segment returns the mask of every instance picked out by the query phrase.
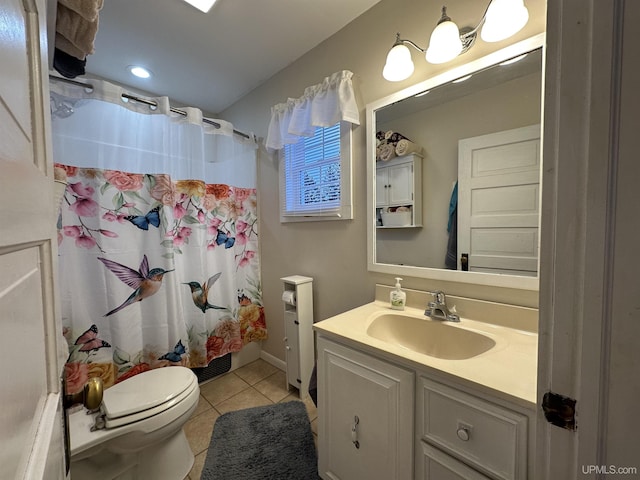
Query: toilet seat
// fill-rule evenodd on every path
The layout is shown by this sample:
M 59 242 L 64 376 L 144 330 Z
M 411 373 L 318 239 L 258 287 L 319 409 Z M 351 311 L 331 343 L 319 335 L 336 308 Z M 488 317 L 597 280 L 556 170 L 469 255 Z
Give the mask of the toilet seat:
M 100 410 L 104 416 L 105 428 L 109 429 L 118 427 L 142 420 L 158 414 L 185 400 L 197 386 L 197 377 L 186 367 L 165 367 L 141 373 L 105 390 Z

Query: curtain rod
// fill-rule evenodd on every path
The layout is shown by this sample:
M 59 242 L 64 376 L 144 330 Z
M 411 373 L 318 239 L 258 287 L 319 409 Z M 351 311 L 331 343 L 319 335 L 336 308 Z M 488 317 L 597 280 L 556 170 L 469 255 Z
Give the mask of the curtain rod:
M 86 88 L 94 88 L 92 84 L 78 81 L 54 75 L 49 75 L 49 80 L 59 81 Z M 157 108 L 158 105 L 155 101 L 149 100 L 127 93 L 122 93 L 122 97 Z M 256 142 L 255 136 L 233 129 L 233 133 Z M 202 121 L 213 126 L 218 129 L 222 127 L 220 124 L 212 120 L 203 117 Z M 170 107 L 171 112 L 179 114 L 183 116 L 187 116 L 186 112 L 174 107 Z

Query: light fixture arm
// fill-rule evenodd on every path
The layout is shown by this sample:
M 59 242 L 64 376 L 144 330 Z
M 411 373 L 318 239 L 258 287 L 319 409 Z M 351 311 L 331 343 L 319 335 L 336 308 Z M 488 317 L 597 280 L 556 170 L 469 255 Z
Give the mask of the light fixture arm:
M 472 47 L 477 37 L 478 32 L 485 22 L 487 13 L 491 4 L 490 0 L 478 25 L 474 28 L 468 27 L 464 27 L 460 29 L 460 39 L 463 46 L 462 53 L 464 53 Z M 408 39 L 400 39 L 400 33 L 396 33 L 396 40 L 393 46 L 401 45 L 402 44 L 411 46 L 422 53 L 426 53 L 426 48 L 422 48 L 414 42 Z M 442 14 L 438 24 L 442 23 L 442 22 L 451 20 L 446 13 L 446 6 L 442 6 Z
M 426 52 L 426 49 L 424 49 L 419 46 L 414 42 L 408 39 L 401 39 L 400 37 L 400 33 L 396 33 L 396 40 L 393 46 L 394 47 L 398 45 L 409 45 L 421 52 L 424 53 Z
M 484 24 L 486 20 L 487 13 L 491 4 L 491 0 L 490 0 L 486 8 L 480 21 L 476 27 L 472 29 L 469 27 L 465 27 L 460 30 L 460 37 L 463 44 L 463 49 L 462 53 L 468 50 L 472 46 L 475 41 L 477 34 L 480 29 Z

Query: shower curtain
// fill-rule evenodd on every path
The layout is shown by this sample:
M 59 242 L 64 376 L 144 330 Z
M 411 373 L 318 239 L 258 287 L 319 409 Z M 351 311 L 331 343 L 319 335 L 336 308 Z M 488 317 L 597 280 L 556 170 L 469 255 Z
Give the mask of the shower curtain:
M 135 101 L 127 98 L 120 87 L 104 82 L 92 81 L 92 89 L 53 82 L 51 97 L 53 152 L 58 178 L 66 178 L 67 186 L 62 198 L 58 229 L 59 257 L 59 286 L 64 334 L 70 348 L 66 367 L 68 393 L 79 391 L 90 376 L 101 376 L 106 388 L 146 370 L 172 365 L 203 367 L 216 357 L 240 350 L 246 343 L 266 339 L 267 333 L 261 295 L 256 186 L 256 141 L 235 133 L 231 124 L 216 119 L 217 126 L 205 123 L 199 109 L 183 108 L 185 115 L 173 112 L 166 97 Z

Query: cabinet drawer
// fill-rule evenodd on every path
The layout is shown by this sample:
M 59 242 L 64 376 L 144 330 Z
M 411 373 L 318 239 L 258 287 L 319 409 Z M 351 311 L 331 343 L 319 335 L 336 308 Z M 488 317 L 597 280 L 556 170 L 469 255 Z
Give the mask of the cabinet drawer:
M 420 442 L 420 446 L 422 450 L 420 459 L 421 465 L 418 466 L 418 480 L 490 480 L 489 478 L 441 451 L 424 442 Z
M 419 381 L 418 404 L 418 426 L 421 438 L 480 470 L 492 477 L 503 480 L 520 480 L 527 477 L 527 417 L 487 401 L 421 377 Z

